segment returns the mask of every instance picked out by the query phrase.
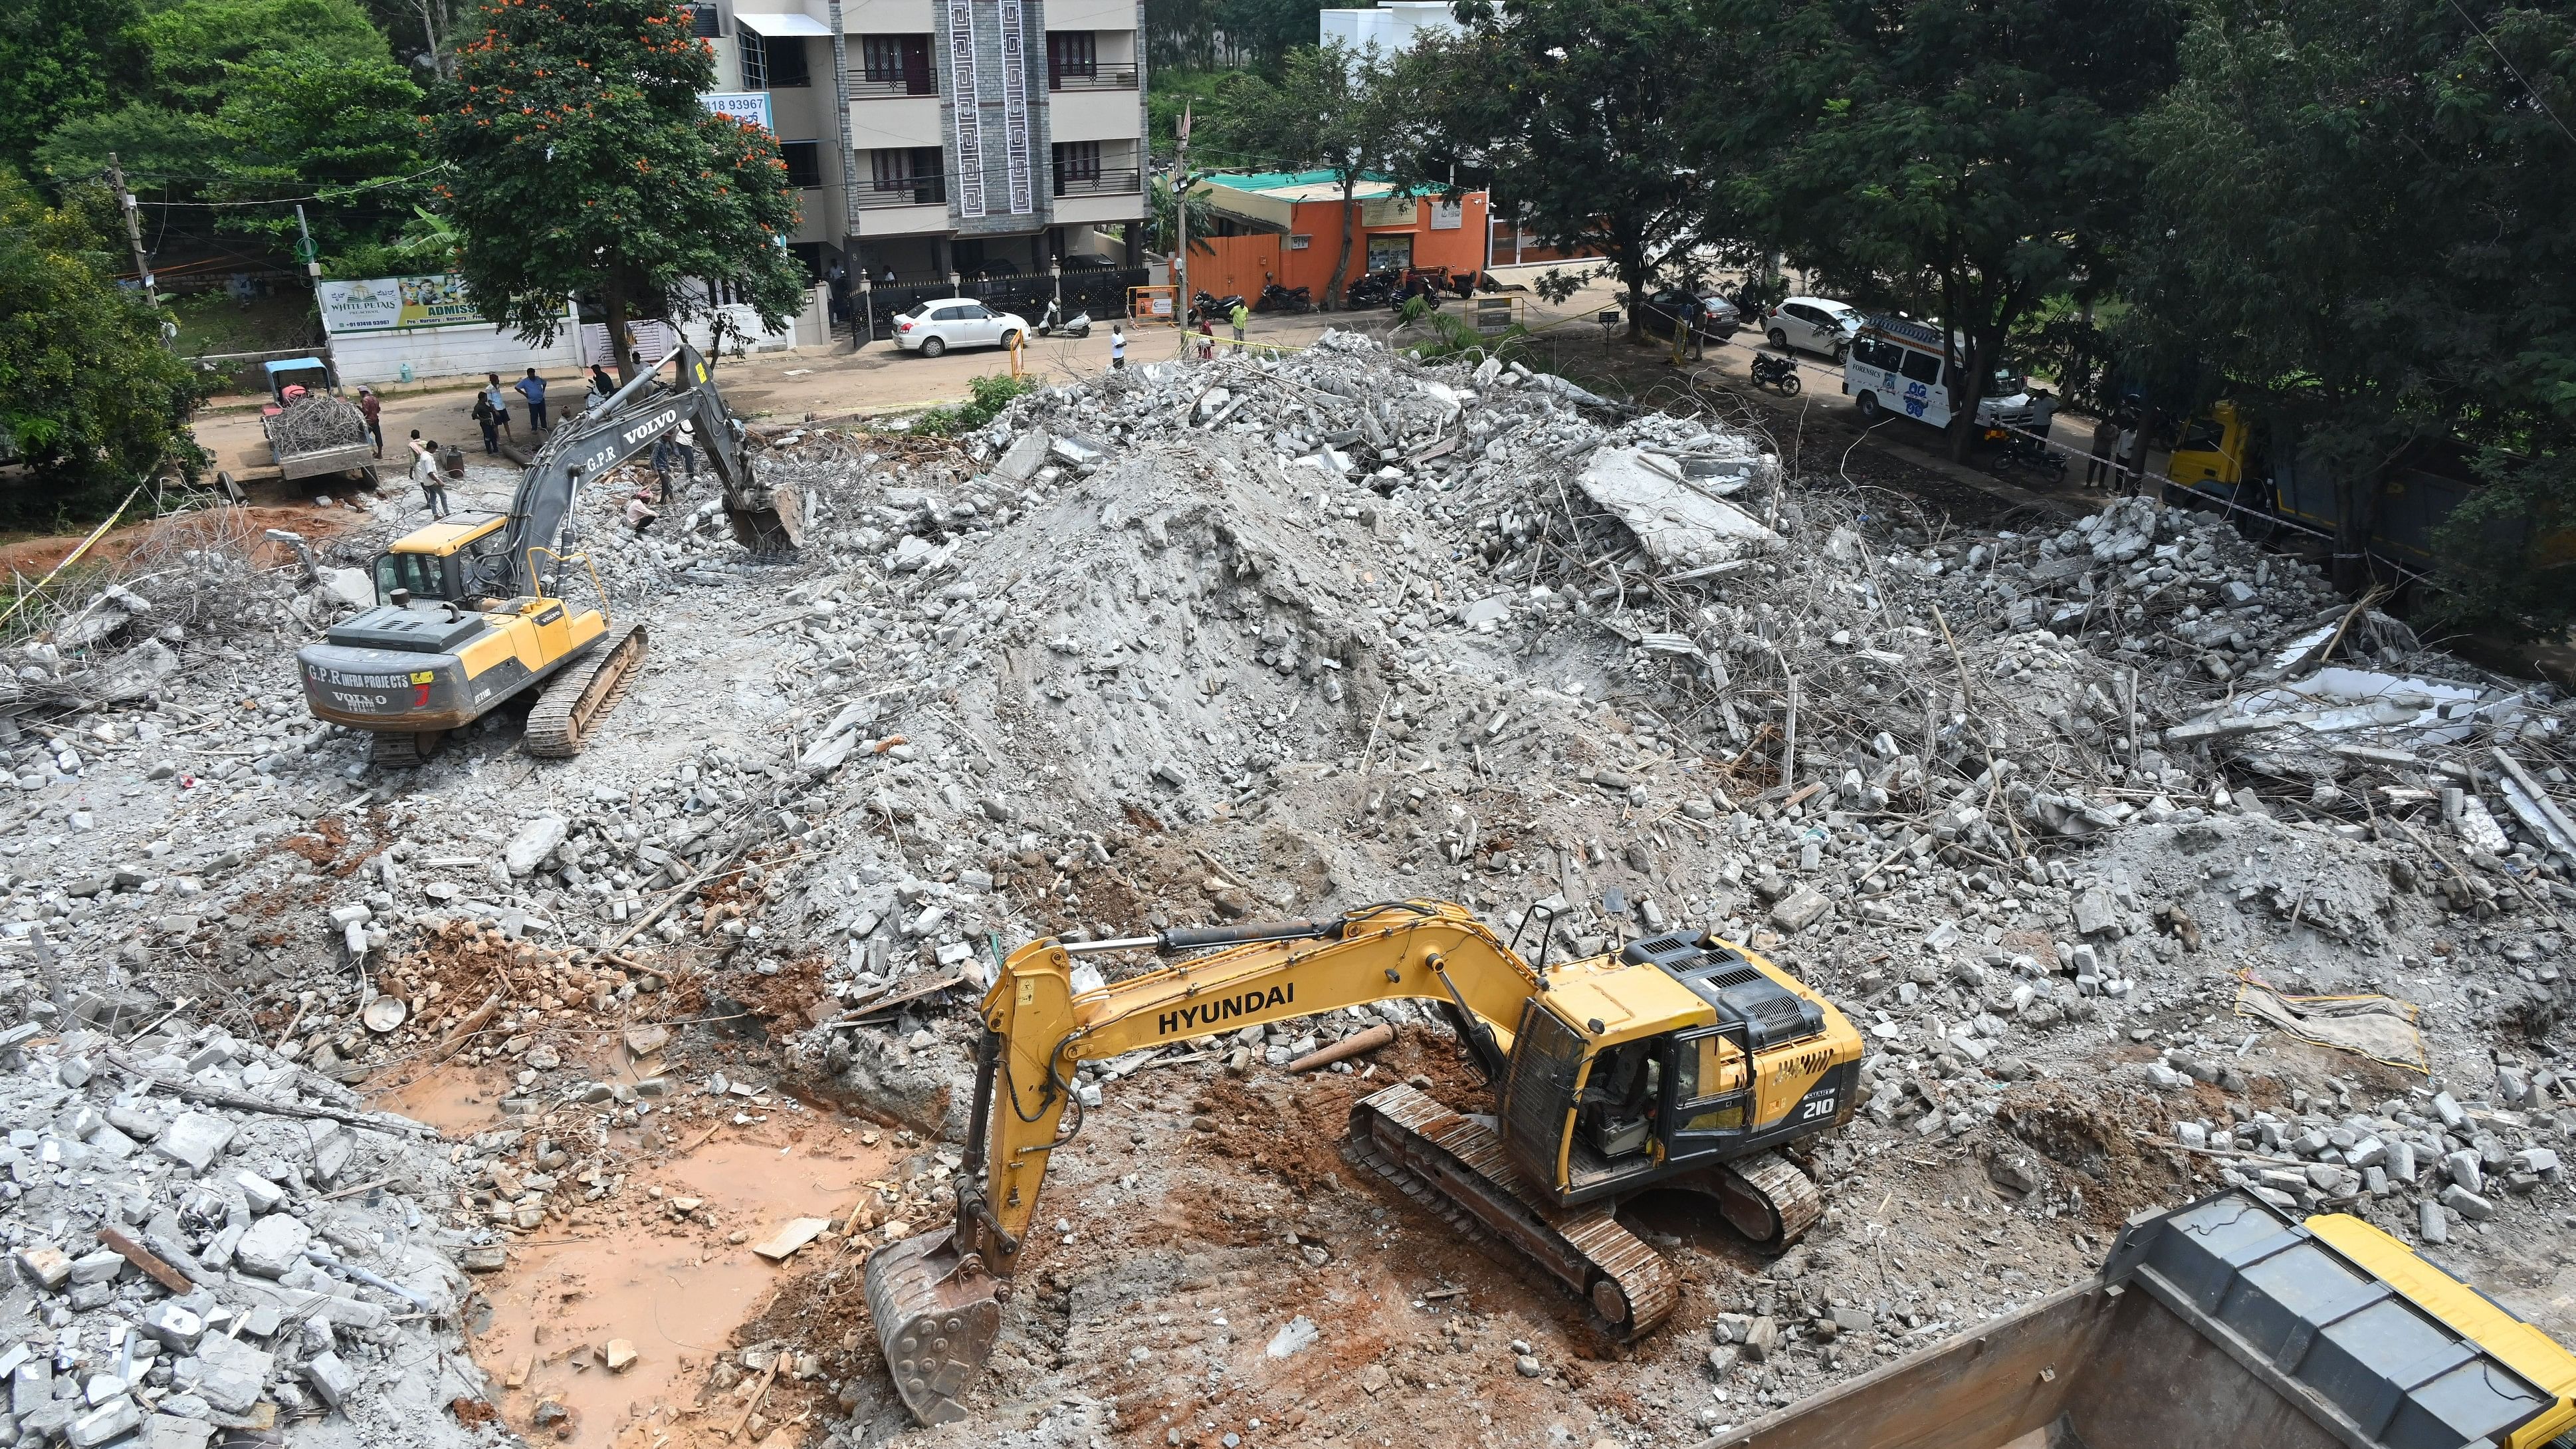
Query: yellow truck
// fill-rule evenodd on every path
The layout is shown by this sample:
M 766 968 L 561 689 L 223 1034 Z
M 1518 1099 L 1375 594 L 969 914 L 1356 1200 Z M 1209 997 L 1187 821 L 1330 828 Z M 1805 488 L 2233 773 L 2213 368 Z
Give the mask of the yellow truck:
M 2097 1277 L 1740 1428 L 1720 1433 L 1700 1449 L 2430 1449 L 2572 1449 L 2576 1438 L 2576 1356 L 2481 1292 L 2360 1219 L 2339 1213 L 2298 1220 L 2241 1189 L 2168 1211 L 2139 1214 L 2122 1229 Z

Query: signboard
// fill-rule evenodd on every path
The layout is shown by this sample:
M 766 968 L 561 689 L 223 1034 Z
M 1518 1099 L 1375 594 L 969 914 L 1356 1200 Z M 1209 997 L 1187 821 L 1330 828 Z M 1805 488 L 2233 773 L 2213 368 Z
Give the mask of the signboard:
M 1362 205 L 1362 226 L 1371 228 L 1380 227 L 1413 226 L 1417 220 L 1418 206 L 1417 200 L 1409 195 L 1365 200 Z
M 453 274 L 318 283 L 318 294 L 327 333 L 338 335 L 403 329 L 491 325 L 475 312 L 461 279 Z
M 700 100 L 711 112 L 775 131 L 768 92 L 721 92 L 701 94 Z
M 1463 229 L 1464 219 L 1464 200 L 1446 201 L 1434 199 L 1431 204 L 1429 226 L 1430 230 L 1450 230 Z

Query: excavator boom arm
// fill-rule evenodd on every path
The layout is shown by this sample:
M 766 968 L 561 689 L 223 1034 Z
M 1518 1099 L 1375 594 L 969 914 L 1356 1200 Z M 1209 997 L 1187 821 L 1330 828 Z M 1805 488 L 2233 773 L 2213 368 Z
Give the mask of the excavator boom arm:
M 706 358 L 685 342 L 618 391 L 569 419 L 541 447 L 513 495 L 504 552 L 510 576 L 479 580 L 484 592 L 497 597 L 543 594 L 547 568 L 571 537 L 566 530 L 579 486 L 645 451 L 684 422 L 692 424 L 742 533 L 745 513 L 769 513 L 768 521 L 750 524 L 753 533 L 778 528 L 776 515 L 796 512 L 787 498 L 774 500 L 755 483 L 750 463 Z M 676 382 L 661 381 L 664 366 L 674 366 Z M 787 532 L 801 532 L 801 521 Z
M 1080 1062 L 1356 1005 L 1402 998 L 1446 1002 L 1474 1020 L 1505 1053 L 1526 1001 L 1541 989 L 1539 976 L 1477 920 L 1452 905 L 1403 901 L 1364 909 L 1283 939 L 1257 939 L 1076 996 L 1072 989 L 1073 949 L 1052 939 L 1029 944 L 1007 959 L 982 1005 L 982 1020 L 995 1046 L 992 1081 L 978 1084 L 991 1103 L 982 1143 L 983 1203 L 960 1213 L 960 1232 L 973 1231 L 991 1271 L 1010 1273 L 1036 1206 Z M 1252 938 L 1273 928 L 1249 927 L 1197 936 Z

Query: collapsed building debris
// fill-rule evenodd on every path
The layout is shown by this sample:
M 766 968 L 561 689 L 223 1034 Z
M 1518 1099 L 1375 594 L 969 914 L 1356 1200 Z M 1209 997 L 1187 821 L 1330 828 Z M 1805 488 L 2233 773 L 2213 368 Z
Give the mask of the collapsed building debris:
M 1674 1324 L 1621 1361 L 1599 1361 L 1564 1308 L 1334 1168 L 1329 1139 L 1362 1084 L 1456 1069 L 1443 1024 L 1400 1003 L 1192 1041 L 1088 1067 L 1074 1086 L 1096 1125 L 1055 1161 L 1054 1232 L 969 1433 L 911 1430 L 863 1333 L 823 1320 L 738 1343 L 708 1371 L 731 1397 L 810 1355 L 814 1443 L 1218 1442 L 1256 1420 L 1319 1432 L 1446 1414 L 1468 1384 L 1506 1442 L 1532 1442 L 1574 1404 L 1576 1432 L 1671 1434 L 1733 1421 L 2086 1275 L 2122 1213 L 2232 1182 L 2288 1209 L 2339 1208 L 2498 1268 L 2566 1241 L 2559 1153 L 2576 1115 L 2556 1033 L 2570 998 L 2569 705 L 2555 690 L 2482 672 L 2208 518 L 2133 499 L 2043 526 L 1966 528 L 1896 495 L 1794 474 L 1768 439 L 1707 419 L 1628 413 L 1502 364 L 1423 366 L 1341 333 L 1301 355 L 1147 367 L 1035 392 L 959 444 L 775 423 L 751 430 L 760 468 L 808 497 L 806 554 L 786 569 L 752 561 L 710 498 L 638 536 L 592 499 L 587 542 L 615 614 L 649 614 L 658 651 L 603 748 L 556 767 L 504 756 L 497 719 L 398 782 L 365 771 L 360 740 L 302 717 L 281 661 L 347 605 L 296 572 L 225 561 L 128 577 L 11 653 L 0 1000 L 21 1024 L 26 1176 L 0 1216 L 12 1243 L 90 1261 L 119 1221 L 216 1311 L 252 1290 L 196 1278 L 221 1233 L 285 1213 L 332 1245 L 288 1287 L 412 1315 L 351 1269 L 433 1296 L 561 1227 L 710 1231 L 641 1171 L 738 1117 L 827 1121 L 777 1088 L 848 1108 L 910 1155 L 853 1203 L 723 1227 L 712 1241 L 747 1255 L 797 1219 L 824 1220 L 776 1271 L 823 1273 L 948 1211 L 978 984 L 1009 945 L 1426 896 L 1461 901 L 1561 955 L 1699 925 L 1778 957 L 1839 1002 L 1870 1039 L 1867 1109 L 1817 1153 L 1830 1213 L 1807 1244 L 1767 1262 L 1679 1215 L 1644 1214 L 1691 1282 Z M 424 1157 L 416 1139 L 349 1129 L 371 1158 L 329 1182 L 385 1177 L 361 1251 L 327 1234 L 307 1159 L 261 1144 L 189 1168 L 143 1149 L 130 1194 L 63 1182 L 62 1143 L 89 1154 L 153 1075 L 344 1109 L 346 1088 L 455 1067 L 497 1073 L 492 1124 Z M 337 1325 L 267 1344 L 254 1400 L 309 1414 L 380 1401 L 401 1348 Z M 2251 973 L 2272 1001 L 2370 993 L 2412 1006 L 2429 1076 L 2320 1046 L 2241 1004 Z M 21 1283 L 28 1312 L 144 1316 L 188 1298 L 121 1266 L 110 1280 Z M 89 1449 L 134 1427 L 54 1425 L 50 1388 L 17 1422 Z M 98 683 L 147 641 L 173 661 L 139 694 Z M 286 1204 L 190 1212 L 247 1170 Z M 190 1381 L 173 1375 L 119 1380 L 148 1425 Z M 175 582 L 247 601 L 221 625 L 182 607 Z M 515 1427 L 536 1428 L 537 1395 L 475 1378 Z M 326 1347 L 357 1374 L 355 1395 L 312 1377 Z M 434 1315 L 386 1329 L 454 1349 Z M 108 1031 L 148 1072 L 101 1068 Z M 855 1271 L 816 1300 L 856 1313 Z

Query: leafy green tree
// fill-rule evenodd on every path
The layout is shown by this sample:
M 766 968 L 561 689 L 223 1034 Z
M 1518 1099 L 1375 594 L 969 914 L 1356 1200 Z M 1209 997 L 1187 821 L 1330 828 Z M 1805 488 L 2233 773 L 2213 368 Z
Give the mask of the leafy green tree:
M 456 48 L 454 78 L 439 88 L 429 127 L 437 154 L 455 168 L 441 189 L 464 240 L 460 268 L 483 317 L 534 339 L 550 339 L 561 330 L 565 305 L 576 293 L 596 297 L 614 338 L 636 317 L 683 318 L 692 306 L 691 281 L 728 283 L 770 328 L 798 312 L 806 299 L 803 269 L 783 243 L 798 222 L 797 192 L 769 132 L 709 113 L 697 96 L 715 86 L 712 54 L 669 0 L 490 0 L 479 13 L 483 31 Z M 621 376 L 631 370 L 620 348 Z
M 161 343 L 160 320 L 139 296 L 114 281 L 124 248 L 112 201 L 100 185 L 71 187 L 62 206 L 48 207 L 13 169 L 0 168 L 0 431 L 33 474 L 0 494 L 0 506 L 20 521 L 47 523 L 101 510 L 175 456 L 194 461 L 183 425 L 196 397 L 194 375 Z
M 1703 227 L 1712 193 L 1702 154 L 1717 138 L 1695 122 L 1712 87 L 1736 72 L 1739 31 L 1712 25 L 1686 5 L 1610 0 L 1473 0 L 1460 6 L 1466 34 L 1420 41 L 1406 62 L 1423 80 L 1422 123 L 1411 137 L 1410 172 L 1428 179 L 1456 172 L 1488 180 L 1499 207 L 1517 211 L 1523 227 L 1549 247 L 1600 254 L 1610 265 L 1627 294 L 1631 340 L 1642 336 L 1639 308 L 1664 265 Z
M 425 169 L 416 144 L 422 93 L 353 0 L 186 0 L 134 23 L 128 37 L 147 58 L 146 78 L 118 109 L 77 116 L 54 130 L 37 152 L 45 169 L 61 180 L 97 175 L 115 153 L 136 190 L 187 199 L 238 202 L 274 197 L 319 196 L 305 211 L 325 255 L 387 239 L 425 189 L 389 185 Z M 218 228 L 280 244 L 297 236 L 292 208 L 227 207 L 212 214 Z
M 311 52 L 327 62 L 390 63 L 392 56 L 385 40 L 354 0 L 186 0 L 149 15 L 133 27 L 129 36 L 149 57 L 152 99 L 181 110 L 209 113 L 220 107 L 229 92 L 232 66 L 265 52 Z
M 2367 578 L 2366 546 L 2385 506 L 2389 468 L 2456 441 L 2479 451 L 2487 485 L 2451 520 L 2441 549 L 2452 608 L 2464 622 L 2512 627 L 2563 625 L 2576 608 L 2569 530 L 2576 520 L 2576 270 L 2576 142 L 2559 122 L 2576 114 L 2576 22 L 2564 8 L 2491 10 L 2476 27 L 2460 9 L 2380 0 L 2207 0 L 2196 6 L 2179 83 L 2143 127 L 2158 224 L 2148 227 L 2132 295 L 2160 348 L 2204 356 L 2240 402 L 2270 419 L 2276 446 L 2295 442 L 2303 466 L 2323 469 L 2336 487 L 2336 581 L 2351 589 Z
M 1218 0 L 1213 16 L 1228 45 L 1251 72 L 1266 77 L 1282 77 L 1290 51 L 1316 44 L 1322 0 Z
M 37 145 L 51 128 L 65 121 L 107 110 L 117 95 L 139 81 L 141 73 L 140 55 L 126 39 L 126 28 L 142 16 L 139 0 L 12 0 L 0 6 L 0 165 L 23 169 L 31 165 Z
M 1867 302 L 1941 320 L 1951 334 L 1954 457 L 1975 438 L 1974 412 L 2011 328 L 2049 295 L 2100 284 L 2140 211 L 2133 121 L 2173 80 L 2181 22 L 2180 0 L 1916 0 L 1908 4 L 1794 0 L 1762 21 L 1765 106 L 1742 113 L 1736 124 L 1776 133 L 1774 159 L 1735 184 L 1742 204 L 1798 258 Z
M 1340 305 L 1357 239 L 1360 208 L 1355 194 L 1362 181 L 1383 177 L 1417 117 L 1402 90 L 1396 67 L 1373 47 L 1356 51 L 1336 41 L 1332 46 L 1289 51 L 1275 81 L 1248 74 L 1223 89 L 1210 113 L 1207 142 L 1216 152 L 1266 160 L 1286 169 L 1329 171 L 1340 194 L 1343 222 L 1335 265 L 1323 301 L 1328 308 Z

